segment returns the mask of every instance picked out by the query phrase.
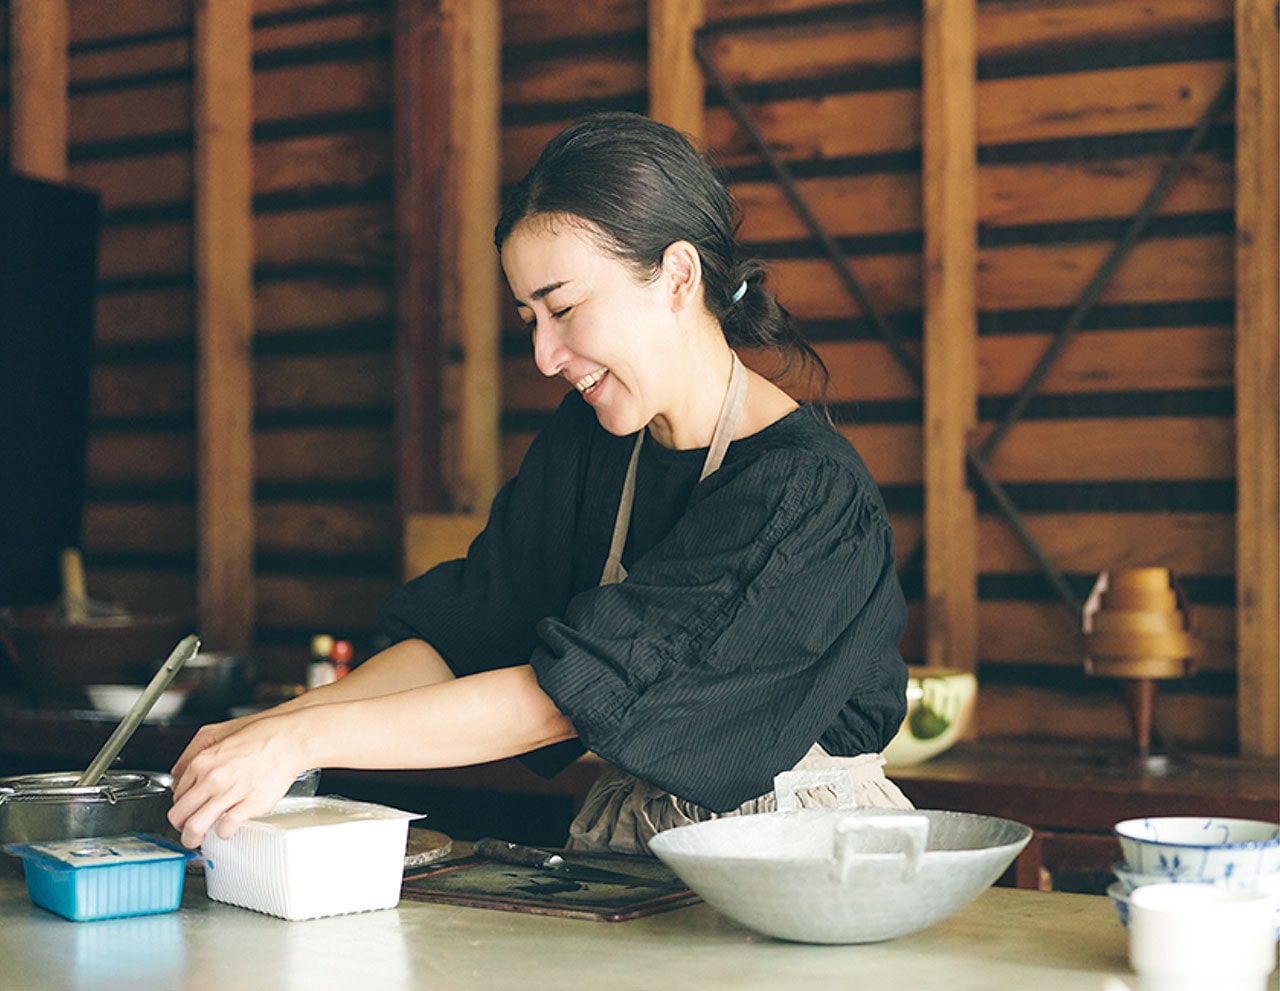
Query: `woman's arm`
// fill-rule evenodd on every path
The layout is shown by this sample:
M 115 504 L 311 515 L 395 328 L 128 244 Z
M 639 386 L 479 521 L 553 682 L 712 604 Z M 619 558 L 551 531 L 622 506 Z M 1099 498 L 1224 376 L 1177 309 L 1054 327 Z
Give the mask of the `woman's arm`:
M 292 708 L 375 697 L 452 680 L 454 675 L 439 653 L 429 643 L 416 639 L 408 639 L 394 644 L 364 661 L 343 678 L 307 692 L 283 705 Z
M 381 768 L 385 769 L 459 766 L 504 758 L 576 736 L 575 728 L 540 688 L 530 666 L 489 671 L 368 698 L 277 709 L 213 741 L 189 757 L 175 774 L 174 805 L 168 816 L 187 846 L 197 846 L 215 823 L 221 837 L 232 836 L 243 821 L 269 811 L 299 773 L 311 767 Z
M 259 720 L 319 704 L 351 701 L 404 691 L 452 680 L 454 676 L 437 651 L 423 640 L 406 640 L 395 644 L 368 659 L 343 678 L 305 693 L 263 712 L 200 727 L 171 770 L 175 781 L 182 777 L 192 758 L 207 748 Z

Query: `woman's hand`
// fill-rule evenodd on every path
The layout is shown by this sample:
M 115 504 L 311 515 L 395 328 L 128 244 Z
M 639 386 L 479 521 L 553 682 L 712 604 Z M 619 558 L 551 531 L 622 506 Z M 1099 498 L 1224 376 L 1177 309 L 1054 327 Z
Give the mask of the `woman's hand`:
M 174 804 L 168 817 L 188 847 L 197 846 L 211 827 L 228 839 L 245 820 L 266 813 L 287 791 L 295 776 L 310 768 L 400 769 L 462 766 L 509 757 L 576 736 L 574 725 L 539 687 L 532 667 L 525 665 L 482 672 L 459 679 L 451 678 L 373 697 L 341 698 L 341 692 L 319 689 L 259 715 L 202 728 L 174 766 Z M 341 689 L 354 674 L 325 688 Z
M 273 803 L 267 801 L 282 774 L 280 729 L 302 725 L 293 715 L 312 707 L 359 700 L 453 680 L 453 675 L 438 653 L 424 641 L 403 640 L 367 660 L 344 679 L 305 693 L 267 711 L 201 727 L 173 766 L 174 805 L 167 818 L 183 835 L 184 845 L 196 847 L 215 822 L 220 836 L 231 837 L 245 819 L 267 812 Z M 282 796 L 295 776 L 313 765 L 298 766 L 274 798 Z M 250 733 L 251 728 L 267 720 L 270 726 Z
M 199 846 L 209 829 L 216 827 L 218 835 L 224 839 L 232 837 L 245 820 L 267 813 L 286 792 L 297 775 L 308 769 L 296 723 L 305 717 L 305 709 L 296 712 L 266 713 L 201 728 L 174 767 L 174 803 L 167 816 L 171 824 L 180 831 L 183 844 L 191 848 Z
M 199 729 L 171 769 L 171 774 L 175 784 L 181 779 L 192 759 L 208 747 L 218 742 L 252 722 L 261 718 L 268 713 L 254 713 L 240 718 L 204 725 Z

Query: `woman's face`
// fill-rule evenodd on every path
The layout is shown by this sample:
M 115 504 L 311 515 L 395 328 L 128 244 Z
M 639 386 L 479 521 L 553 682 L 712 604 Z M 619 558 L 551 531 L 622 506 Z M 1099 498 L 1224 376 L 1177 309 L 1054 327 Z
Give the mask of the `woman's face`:
M 660 441 L 669 421 L 680 416 L 687 380 L 681 359 L 683 336 L 672 309 L 665 272 L 645 283 L 636 276 L 634 269 L 605 251 L 586 227 L 570 218 L 537 216 L 518 223 L 502 247 L 502 263 L 521 318 L 532 330 L 535 364 L 544 375 L 564 377 L 594 409 L 601 425 L 615 435 L 626 436 L 654 421 L 654 433 Z

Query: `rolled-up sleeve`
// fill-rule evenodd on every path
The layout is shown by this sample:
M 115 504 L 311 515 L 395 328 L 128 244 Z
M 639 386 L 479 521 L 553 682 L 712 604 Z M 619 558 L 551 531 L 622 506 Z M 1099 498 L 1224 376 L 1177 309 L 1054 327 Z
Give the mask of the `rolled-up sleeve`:
M 571 600 L 563 616 L 539 622 L 532 663 L 543 688 L 573 721 L 584 744 L 611 763 L 675 795 L 721 812 L 771 789 L 773 774 L 794 765 L 814 742 L 834 727 L 828 743 L 839 751 L 866 752 L 880 750 L 896 730 L 905 709 L 905 668 L 897 651 L 906 612 L 894 567 L 893 537 L 881 504 L 865 476 L 816 452 L 774 451 L 740 465 L 726 465 L 699 488 L 695 501 L 666 538 L 633 565 L 624 583 L 582 591 Z

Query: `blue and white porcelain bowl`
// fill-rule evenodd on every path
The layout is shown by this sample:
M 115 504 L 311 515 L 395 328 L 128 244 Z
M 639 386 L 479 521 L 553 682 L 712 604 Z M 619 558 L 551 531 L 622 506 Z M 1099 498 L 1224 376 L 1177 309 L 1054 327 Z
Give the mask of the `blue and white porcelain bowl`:
M 1114 830 L 1124 855 L 1124 868 L 1139 875 L 1158 875 L 1161 881 L 1208 881 L 1226 879 L 1247 884 L 1257 879 L 1280 872 L 1280 825 L 1256 820 L 1194 817 L 1154 817 L 1126 820 L 1116 824 Z
M 1107 893 L 1123 926 L 1128 927 L 1130 919 L 1130 896 L 1135 889 L 1148 884 L 1169 883 L 1170 879 L 1162 875 L 1139 874 L 1126 869 L 1122 863 L 1114 868 L 1118 880 L 1108 887 Z M 1272 897 L 1275 907 L 1275 936 L 1280 942 L 1280 873 L 1263 876 L 1256 884 L 1230 883 L 1222 879 L 1199 881 L 1178 880 L 1174 883 L 1201 884 L 1214 887 L 1239 888 L 1259 891 Z
M 1109 886 L 1106 892 L 1112 903 L 1122 924 L 1127 928 L 1130 920 L 1130 911 L 1129 892 L 1121 881 L 1116 881 Z
M 1174 875 L 1158 872 L 1141 872 L 1134 869 L 1124 862 L 1113 865 L 1113 872 L 1117 880 L 1126 892 L 1131 892 L 1139 887 L 1159 883 L 1198 883 L 1230 888 L 1252 888 L 1280 897 L 1280 872 L 1259 875 L 1255 877 L 1246 877 L 1242 875 L 1205 878 L 1198 878 Z

